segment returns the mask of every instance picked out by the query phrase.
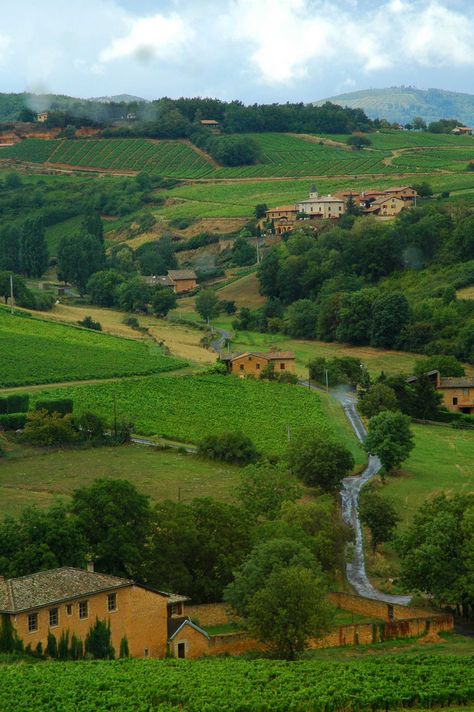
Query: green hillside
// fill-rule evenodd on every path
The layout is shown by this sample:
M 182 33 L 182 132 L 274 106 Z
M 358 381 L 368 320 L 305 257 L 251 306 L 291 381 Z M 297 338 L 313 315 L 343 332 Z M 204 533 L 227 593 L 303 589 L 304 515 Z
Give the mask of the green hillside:
M 0 387 L 14 386 L 86 379 L 155 373 L 172 370 L 184 366 L 184 362 L 164 356 L 160 347 L 155 344 L 120 338 L 88 330 L 41 320 L 19 313 L 14 316 L 4 309 L 0 309 L 0 339 L 2 354 L 0 365 Z
M 328 101 L 344 106 L 363 109 L 369 118 L 384 118 L 391 122 L 409 123 L 416 116 L 420 116 L 427 122 L 437 121 L 443 118 L 456 118 L 470 127 L 474 122 L 474 95 L 438 89 L 422 90 L 406 86 L 378 89 L 371 89 L 347 93 L 339 95 L 315 102 L 315 105 L 321 105 Z

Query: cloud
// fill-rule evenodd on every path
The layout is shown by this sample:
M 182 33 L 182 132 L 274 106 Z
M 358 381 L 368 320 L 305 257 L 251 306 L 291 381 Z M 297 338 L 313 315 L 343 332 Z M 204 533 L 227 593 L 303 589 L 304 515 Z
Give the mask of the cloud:
M 454 10 L 435 0 L 430 2 L 391 0 L 381 3 L 344 2 L 330 3 L 323 0 L 234 0 L 222 21 L 232 42 L 245 43 L 249 48 L 249 60 L 257 71 L 260 81 L 269 84 L 288 83 L 310 74 L 319 77 L 340 67 L 353 68 L 354 64 L 363 72 L 374 73 L 398 66 L 405 62 L 424 67 L 474 65 L 474 19 L 469 13 Z
M 130 21 L 130 28 L 128 34 L 123 37 L 114 40 L 99 54 L 99 61 L 106 63 L 123 58 L 132 57 L 142 62 L 156 59 L 177 59 L 176 55 L 182 51 L 193 35 L 192 30 L 178 14 L 173 13 L 168 16 L 157 14 L 151 17 L 141 18 Z

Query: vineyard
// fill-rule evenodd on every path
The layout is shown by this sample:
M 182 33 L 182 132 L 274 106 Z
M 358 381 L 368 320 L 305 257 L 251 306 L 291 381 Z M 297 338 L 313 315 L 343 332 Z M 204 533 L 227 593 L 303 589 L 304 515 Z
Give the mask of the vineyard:
M 158 345 L 120 338 L 83 329 L 35 319 L 23 314 L 12 316 L 3 308 L 0 312 L 0 339 L 4 356 L 0 363 L 0 387 L 14 386 L 86 379 L 155 373 L 172 370 L 183 366 L 184 362 L 164 356 Z
M 290 663 L 266 660 L 211 659 L 191 662 L 174 660 L 158 661 L 146 660 L 101 662 L 49 663 L 0 666 L 0 709 L 10 712 L 44 712 L 54 710 L 65 712 L 103 712 L 110 709 L 116 712 L 171 712 L 179 710 L 186 712 L 297 712 L 374 710 L 388 710 L 406 708 L 429 708 L 436 706 L 465 705 L 474 700 L 474 657 L 442 657 L 419 655 L 414 657 L 397 656 L 385 661 L 371 659 L 347 663 L 304 661 Z
M 242 431 L 251 437 L 259 448 L 266 453 L 282 453 L 286 446 L 289 433 L 309 424 L 329 433 L 331 429 L 319 398 L 316 394 L 295 386 L 263 382 L 244 381 L 238 378 L 217 376 L 162 376 L 99 384 L 67 387 L 47 392 L 53 397 L 73 397 L 76 414 L 90 410 L 109 417 L 115 401 L 118 414 L 129 416 L 134 425 L 135 432 L 145 435 L 156 435 L 191 443 L 199 442 L 205 434 Z M 41 398 L 43 394 L 37 393 L 34 398 Z
M 187 143 L 175 141 L 149 141 L 144 139 L 60 140 L 51 141 L 32 139 L 28 139 L 12 147 L 2 149 L 1 157 L 15 158 L 19 160 L 35 162 L 48 162 L 54 164 L 63 164 L 81 167 L 127 171 L 153 170 L 160 174 L 173 177 L 196 178 L 202 177 L 213 171 L 212 166 L 208 163 Z

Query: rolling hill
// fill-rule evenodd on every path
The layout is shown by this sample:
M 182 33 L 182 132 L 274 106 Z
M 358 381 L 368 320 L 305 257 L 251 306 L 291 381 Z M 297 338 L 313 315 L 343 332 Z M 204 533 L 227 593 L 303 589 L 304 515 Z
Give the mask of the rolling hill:
M 384 118 L 391 122 L 399 122 L 403 124 L 411 121 L 414 116 L 420 116 L 427 122 L 435 121 L 444 118 L 456 118 L 470 127 L 474 122 L 474 95 L 438 89 L 421 90 L 414 87 L 401 86 L 379 89 L 371 89 L 353 92 L 339 95 L 315 102 L 314 105 L 320 105 L 327 101 L 352 108 L 362 108 L 370 119 Z

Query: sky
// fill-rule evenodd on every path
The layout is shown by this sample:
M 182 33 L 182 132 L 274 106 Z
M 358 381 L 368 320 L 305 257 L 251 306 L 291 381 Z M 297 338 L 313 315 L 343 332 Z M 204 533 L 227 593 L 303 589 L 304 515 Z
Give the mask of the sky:
M 0 92 L 47 92 L 89 97 L 127 93 L 150 99 L 166 96 L 213 96 L 224 100 L 241 99 L 244 103 L 298 101 L 308 102 L 360 89 L 407 85 L 423 88 L 434 87 L 474 93 L 474 0 L 183 0 L 17 0 L 0 0 Z

